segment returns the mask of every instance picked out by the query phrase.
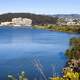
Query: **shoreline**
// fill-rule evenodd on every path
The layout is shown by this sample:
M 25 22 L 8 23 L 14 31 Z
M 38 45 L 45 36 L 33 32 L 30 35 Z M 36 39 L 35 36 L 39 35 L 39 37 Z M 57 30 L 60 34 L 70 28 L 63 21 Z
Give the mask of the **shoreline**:
M 80 32 L 74 31 L 70 30 L 72 31 L 65 31 L 62 29 L 60 30 L 56 29 L 56 25 L 54 29 L 52 29 L 46 28 L 49 26 L 32 26 L 33 29 L 38 29 L 43 30 L 54 31 L 66 33 L 73 34 L 79 34 Z M 59 26 L 57 27 L 61 28 L 62 26 L 61 27 Z M 66 27 L 66 29 L 67 29 L 67 28 Z
M 52 31 L 65 33 L 70 34 L 79 34 L 79 32 L 75 31 L 76 32 L 70 31 L 72 32 L 68 31 L 64 31 L 62 30 L 50 29 L 44 27 L 46 26 L 20 26 L 22 25 L 18 26 L 14 26 L 16 25 L 10 26 L 12 25 L 3 26 L 5 25 L 0 25 L 0 28 L 28 28 L 32 29 L 43 30 Z
M 0 24 L 0 28 L 32 28 L 32 26 L 9 26 L 11 25 L 7 26 L 1 26 Z

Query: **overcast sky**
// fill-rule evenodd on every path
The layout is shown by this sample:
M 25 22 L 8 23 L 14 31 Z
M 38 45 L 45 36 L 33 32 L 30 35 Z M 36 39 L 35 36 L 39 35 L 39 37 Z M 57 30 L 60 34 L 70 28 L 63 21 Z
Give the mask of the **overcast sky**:
M 79 14 L 80 12 L 80 0 L 0 0 L 0 13 L 13 12 L 27 12 L 31 13 L 44 14 Z

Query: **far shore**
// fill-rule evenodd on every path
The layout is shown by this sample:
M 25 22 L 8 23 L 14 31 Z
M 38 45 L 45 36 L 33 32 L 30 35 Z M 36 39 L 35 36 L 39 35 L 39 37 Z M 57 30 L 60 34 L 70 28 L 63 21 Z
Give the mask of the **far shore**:
M 52 31 L 56 31 L 61 32 L 70 33 L 74 34 L 72 33 L 80 33 L 80 26 L 74 26 L 76 25 L 68 26 L 63 26 L 55 25 L 45 26 L 41 26 L 37 25 L 35 26 L 31 26 L 35 29 L 40 29 Z
M 38 29 L 45 30 L 54 31 L 68 33 L 73 34 L 76 33 L 74 34 L 79 33 L 80 33 L 80 26 L 66 26 L 52 25 L 45 26 L 35 25 L 0 25 L 0 28 L 27 28 Z

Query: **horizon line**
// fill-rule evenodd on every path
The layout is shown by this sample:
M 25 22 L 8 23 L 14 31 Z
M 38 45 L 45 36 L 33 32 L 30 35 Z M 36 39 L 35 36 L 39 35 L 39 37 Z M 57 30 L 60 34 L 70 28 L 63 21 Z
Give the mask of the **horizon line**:
M 4 12 L 0 13 L 0 15 L 12 13 L 27 13 L 39 15 L 80 15 L 80 13 L 38 13 L 30 12 L 26 12 L 22 11 L 24 12 Z

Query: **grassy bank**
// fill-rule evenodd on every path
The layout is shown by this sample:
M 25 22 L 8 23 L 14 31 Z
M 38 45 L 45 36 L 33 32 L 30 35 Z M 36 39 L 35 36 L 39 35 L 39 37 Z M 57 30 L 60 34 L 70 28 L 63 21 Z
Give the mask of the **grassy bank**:
M 47 29 L 45 30 L 57 31 L 61 32 L 74 33 L 80 33 L 80 26 L 64 26 L 52 25 L 45 26 L 41 26 L 35 25 L 37 26 L 32 26 L 33 28 L 38 29 L 45 29 L 43 30 Z

